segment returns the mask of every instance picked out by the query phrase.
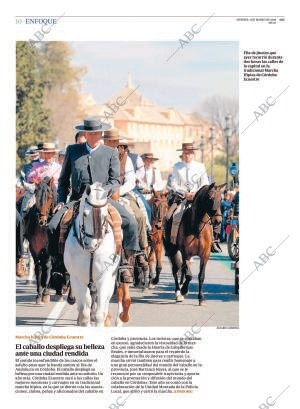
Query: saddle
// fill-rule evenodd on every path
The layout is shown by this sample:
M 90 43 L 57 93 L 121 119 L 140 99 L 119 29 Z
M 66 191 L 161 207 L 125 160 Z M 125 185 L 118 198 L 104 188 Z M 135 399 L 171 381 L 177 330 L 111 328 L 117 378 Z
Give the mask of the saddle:
M 190 204 L 185 200 L 180 203 L 181 204 L 176 205 L 176 207 L 173 211 L 171 223 L 172 223 L 171 229 L 170 242 L 175 245 L 176 245 L 179 228 L 183 215 Z M 172 205 L 170 209 L 169 210 L 171 209 L 173 205 Z
M 115 255 L 121 255 L 122 247 L 122 242 L 123 236 L 121 227 L 122 223 L 122 219 L 120 215 L 116 209 L 108 202 L 108 213 L 107 222 L 111 227 L 113 232 L 115 243 Z M 78 205 L 70 208 L 66 211 L 62 217 L 60 224 L 60 230 L 58 247 L 60 256 L 64 254 L 65 243 L 72 225 L 73 221 L 77 215 L 78 211 Z

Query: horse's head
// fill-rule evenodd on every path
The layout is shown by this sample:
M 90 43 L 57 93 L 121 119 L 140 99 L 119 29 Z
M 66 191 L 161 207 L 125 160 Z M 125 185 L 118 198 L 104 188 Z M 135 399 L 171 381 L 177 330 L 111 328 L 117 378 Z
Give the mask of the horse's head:
M 168 204 L 167 199 L 168 193 L 166 193 L 162 191 L 154 191 L 154 192 L 152 200 L 152 220 L 154 221 L 155 225 L 159 230 L 162 226 L 163 221 L 167 213 L 168 209 Z
M 212 223 L 215 224 L 220 224 L 222 221 L 221 205 L 222 195 L 222 189 L 226 186 L 225 182 L 224 184 L 216 186 L 217 185 L 213 184 L 214 186 L 210 189 L 209 189 L 208 193 L 212 201 L 213 201 L 212 208 L 210 215 L 212 218 Z
M 94 251 L 99 247 L 100 241 L 103 237 L 103 231 L 106 224 L 107 208 L 107 199 L 111 192 L 103 188 L 101 183 L 97 182 L 87 186 L 81 200 L 79 214 L 80 220 L 79 218 L 80 234 L 83 247 L 90 251 Z
M 38 214 L 38 219 L 40 226 L 46 226 L 48 219 L 51 215 L 53 210 L 57 203 L 57 193 L 53 178 L 45 177 L 40 183 L 37 189 L 36 196 L 36 207 Z
M 204 213 L 208 214 L 212 220 L 213 224 L 218 224 L 222 222 L 221 205 L 221 189 L 227 184 L 219 185 L 217 186 L 214 182 L 208 186 L 206 185 L 199 189 L 194 198 L 193 203 L 193 208 L 194 214 L 198 216 L 197 219 L 197 223 L 200 216 L 200 220 Z

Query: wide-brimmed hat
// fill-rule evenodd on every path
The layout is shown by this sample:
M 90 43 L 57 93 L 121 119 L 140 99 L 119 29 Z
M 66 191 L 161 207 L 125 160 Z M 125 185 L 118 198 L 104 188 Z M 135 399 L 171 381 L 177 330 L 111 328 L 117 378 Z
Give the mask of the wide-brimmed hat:
M 60 151 L 59 149 L 58 156 L 65 156 L 66 152 L 66 150 L 65 149 L 61 149 Z
M 200 148 L 194 146 L 193 143 L 182 143 L 182 147 L 181 149 L 177 149 L 177 151 L 189 150 L 193 151 L 194 150 L 199 150 Z
M 127 146 L 130 145 L 134 145 L 135 141 L 134 142 L 133 138 L 123 137 L 125 136 L 120 136 L 119 143 L 119 145 Z
M 56 149 L 55 144 L 51 142 L 47 142 L 43 143 L 42 149 L 39 151 L 45 153 L 49 152 L 54 153 L 59 151 L 60 150 Z
M 32 147 L 31 145 L 25 153 L 25 156 L 34 156 L 39 154 L 38 146 L 34 145 Z
M 111 128 L 111 124 L 104 122 L 102 122 L 99 117 L 90 117 L 86 119 L 84 119 L 83 124 L 81 124 L 74 127 L 79 131 L 90 132 L 95 132 L 99 131 L 100 132 L 105 131 Z
M 40 152 L 43 148 L 43 143 L 38 143 L 37 146 L 37 150 Z
M 143 153 L 145 154 L 141 155 L 142 159 L 149 159 L 155 161 L 160 159 L 155 157 L 154 157 L 153 153 Z
M 118 129 L 114 128 L 113 129 L 109 129 L 104 131 L 103 138 L 103 140 L 112 140 L 114 141 L 119 140 L 123 137 L 121 137 Z

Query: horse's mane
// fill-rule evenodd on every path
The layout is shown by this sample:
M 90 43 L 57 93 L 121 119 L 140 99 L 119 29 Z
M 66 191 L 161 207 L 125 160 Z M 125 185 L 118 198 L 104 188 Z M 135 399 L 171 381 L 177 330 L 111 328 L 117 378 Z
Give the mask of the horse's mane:
M 193 226 L 197 229 L 204 214 L 209 210 L 207 206 L 208 204 L 208 200 L 207 202 L 208 196 L 207 194 L 212 185 L 204 185 L 197 191 L 194 197 L 192 204 L 192 226 Z
M 57 191 L 55 186 L 53 183 L 50 187 L 48 184 L 50 180 L 50 178 L 49 177 L 45 177 L 41 182 L 37 191 L 36 196 L 36 202 L 37 206 L 41 207 L 45 204 L 47 197 L 47 192 L 50 190 L 53 196 L 52 203 L 52 204 L 56 205 L 57 201 Z

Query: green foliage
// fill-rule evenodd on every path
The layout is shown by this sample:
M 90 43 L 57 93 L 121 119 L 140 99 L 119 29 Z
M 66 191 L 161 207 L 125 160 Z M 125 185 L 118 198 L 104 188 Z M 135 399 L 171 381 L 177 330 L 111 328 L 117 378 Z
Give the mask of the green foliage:
M 86 70 L 73 66 L 71 60 L 73 52 L 71 46 L 65 42 L 41 42 L 37 43 L 21 41 L 16 46 L 16 136 L 17 160 L 17 170 L 24 162 L 24 152 L 30 145 L 45 141 L 54 142 L 60 142 L 62 146 L 66 143 L 75 124 L 82 119 L 83 113 L 80 107 L 80 78 Z
M 51 133 L 48 112 L 45 108 L 43 102 L 43 86 L 38 67 L 38 55 L 36 47 L 27 42 L 21 41 L 16 44 L 16 137 L 17 159 L 17 169 L 19 169 L 23 161 L 25 151 L 29 145 L 50 139 Z

